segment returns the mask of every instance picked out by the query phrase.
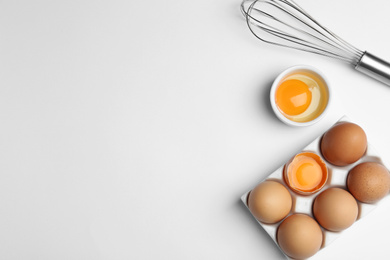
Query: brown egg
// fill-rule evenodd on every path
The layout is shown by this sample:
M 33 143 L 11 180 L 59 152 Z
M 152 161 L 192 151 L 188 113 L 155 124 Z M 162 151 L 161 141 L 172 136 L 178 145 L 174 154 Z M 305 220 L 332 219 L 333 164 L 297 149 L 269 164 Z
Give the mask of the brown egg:
M 273 181 L 264 181 L 257 186 L 250 192 L 248 200 L 248 206 L 251 212 L 258 221 L 269 224 L 278 222 L 288 215 L 291 209 L 292 205 L 292 200 L 291 195 L 285 186 L 277 182 Z
M 331 231 L 341 231 L 349 227 L 355 222 L 358 215 L 358 205 L 355 199 L 348 191 L 338 188 L 329 188 L 317 196 L 314 202 L 313 207 L 313 213 L 316 219 L 322 227 Z
M 366 135 L 363 129 L 359 126 L 355 124 L 347 122 L 341 122 L 334 126 L 323 135 L 320 146 L 321 152 L 324 157 L 328 162 L 337 166 L 345 166 L 349 164 L 353 163 L 360 159 L 364 154 L 366 150 L 367 146 L 367 140 Z
M 388 194 L 390 187 L 390 177 L 389 172 L 386 167 L 378 163 L 372 162 L 365 162 L 358 165 L 351 169 L 348 175 L 347 182 L 347 186 L 349 190 L 356 199 L 362 202 L 369 203 L 374 203 L 378 201 Z
M 322 231 L 320 227 L 316 221 L 308 215 L 300 214 L 295 214 L 286 218 L 280 225 L 277 231 L 277 240 L 280 247 L 289 257 L 296 259 L 304 259 L 313 256 L 321 248 L 322 244 L 323 236 Z

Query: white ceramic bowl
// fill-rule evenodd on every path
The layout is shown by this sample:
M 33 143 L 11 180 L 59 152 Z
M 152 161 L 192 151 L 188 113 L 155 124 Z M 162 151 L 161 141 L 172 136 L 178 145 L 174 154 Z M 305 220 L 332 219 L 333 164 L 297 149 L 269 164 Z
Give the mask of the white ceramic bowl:
M 277 117 L 283 122 L 288 125 L 293 126 L 308 126 L 314 124 L 319 121 L 324 117 L 328 110 L 330 103 L 332 99 L 332 94 L 331 90 L 329 86 L 329 81 L 325 77 L 323 73 L 317 69 L 311 66 L 303 65 L 298 65 L 289 68 L 284 71 L 280 74 L 278 76 L 274 81 L 271 88 L 270 95 L 270 100 L 272 108 Z M 284 116 L 278 108 L 275 100 L 275 96 L 276 90 L 279 85 L 284 79 L 290 75 L 295 73 L 305 71 L 316 75 L 323 80 L 326 89 L 328 93 L 328 101 L 325 108 L 319 116 L 310 121 L 304 122 L 298 122 L 291 120 Z

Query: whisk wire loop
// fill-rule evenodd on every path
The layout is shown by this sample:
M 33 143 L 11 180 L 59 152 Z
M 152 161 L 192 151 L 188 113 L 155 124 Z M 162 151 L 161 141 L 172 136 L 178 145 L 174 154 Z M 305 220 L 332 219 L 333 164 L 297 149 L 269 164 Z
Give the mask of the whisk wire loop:
M 263 41 L 271 44 L 313 53 L 342 60 L 356 65 L 364 53 L 353 46 L 323 26 L 292 0 L 244 0 L 241 4 L 241 10 L 246 19 L 248 27 L 254 36 Z
M 321 45 L 312 43 L 308 41 L 287 33 L 278 31 L 274 26 L 266 25 L 262 22 L 250 15 L 249 15 L 252 19 L 259 23 L 254 26 L 261 28 L 269 33 L 287 40 L 290 40 L 295 43 L 304 45 L 305 47 L 312 48 L 317 51 L 323 52 L 329 55 L 334 55 L 334 54 L 321 48 Z M 331 47 L 341 51 L 343 50 L 332 41 L 327 41 L 313 34 L 298 28 L 292 26 L 278 19 L 273 16 L 258 9 L 253 8 L 253 10 L 258 12 L 262 15 L 266 16 L 271 19 L 280 23 L 289 28 L 305 35 L 330 46 Z M 324 35 L 321 32 L 317 32 L 322 35 Z M 341 58 L 340 54 L 338 57 Z M 303 20 L 302 22 L 306 24 Z

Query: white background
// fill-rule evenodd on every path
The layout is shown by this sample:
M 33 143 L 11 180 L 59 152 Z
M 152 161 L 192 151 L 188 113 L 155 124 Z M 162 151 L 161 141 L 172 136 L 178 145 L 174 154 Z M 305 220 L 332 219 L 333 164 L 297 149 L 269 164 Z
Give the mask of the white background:
M 261 42 L 251 35 L 239 10 L 240 0 L 125 1 L 113 0 L 54 1 L 0 0 L 0 259 L 282 259 L 283 255 L 242 204 L 239 197 L 322 133 L 344 114 L 365 128 L 370 142 L 386 161 L 390 161 L 389 134 L 390 88 L 354 71 L 352 67 L 339 61 L 271 46 Z M 317 66 L 328 78 L 334 93 L 334 101 L 327 116 L 316 125 L 299 129 L 286 126 L 273 115 L 269 102 L 269 88 L 274 78 L 286 68 L 298 64 Z M 322 23 L 357 47 L 390 61 L 390 4 L 387 0 L 366 1 L 332 0 L 324 1 L 296 0 Z M 330 246 L 318 253 L 314 259 L 385 259 L 389 254 L 390 204 L 386 201 L 379 208 L 355 224 Z

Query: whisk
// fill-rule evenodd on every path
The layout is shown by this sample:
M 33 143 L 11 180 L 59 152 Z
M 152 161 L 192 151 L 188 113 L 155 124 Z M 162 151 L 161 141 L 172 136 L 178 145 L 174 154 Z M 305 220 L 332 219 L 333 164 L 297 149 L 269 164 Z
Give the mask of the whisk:
M 323 26 L 293 1 L 291 0 L 244 0 L 241 4 L 241 11 L 246 18 L 247 24 L 251 32 L 259 39 L 265 42 L 275 45 L 299 50 L 317 54 L 341 60 L 351 64 L 359 71 L 390 86 L 390 64 L 366 51 L 362 51 L 345 41 Z

